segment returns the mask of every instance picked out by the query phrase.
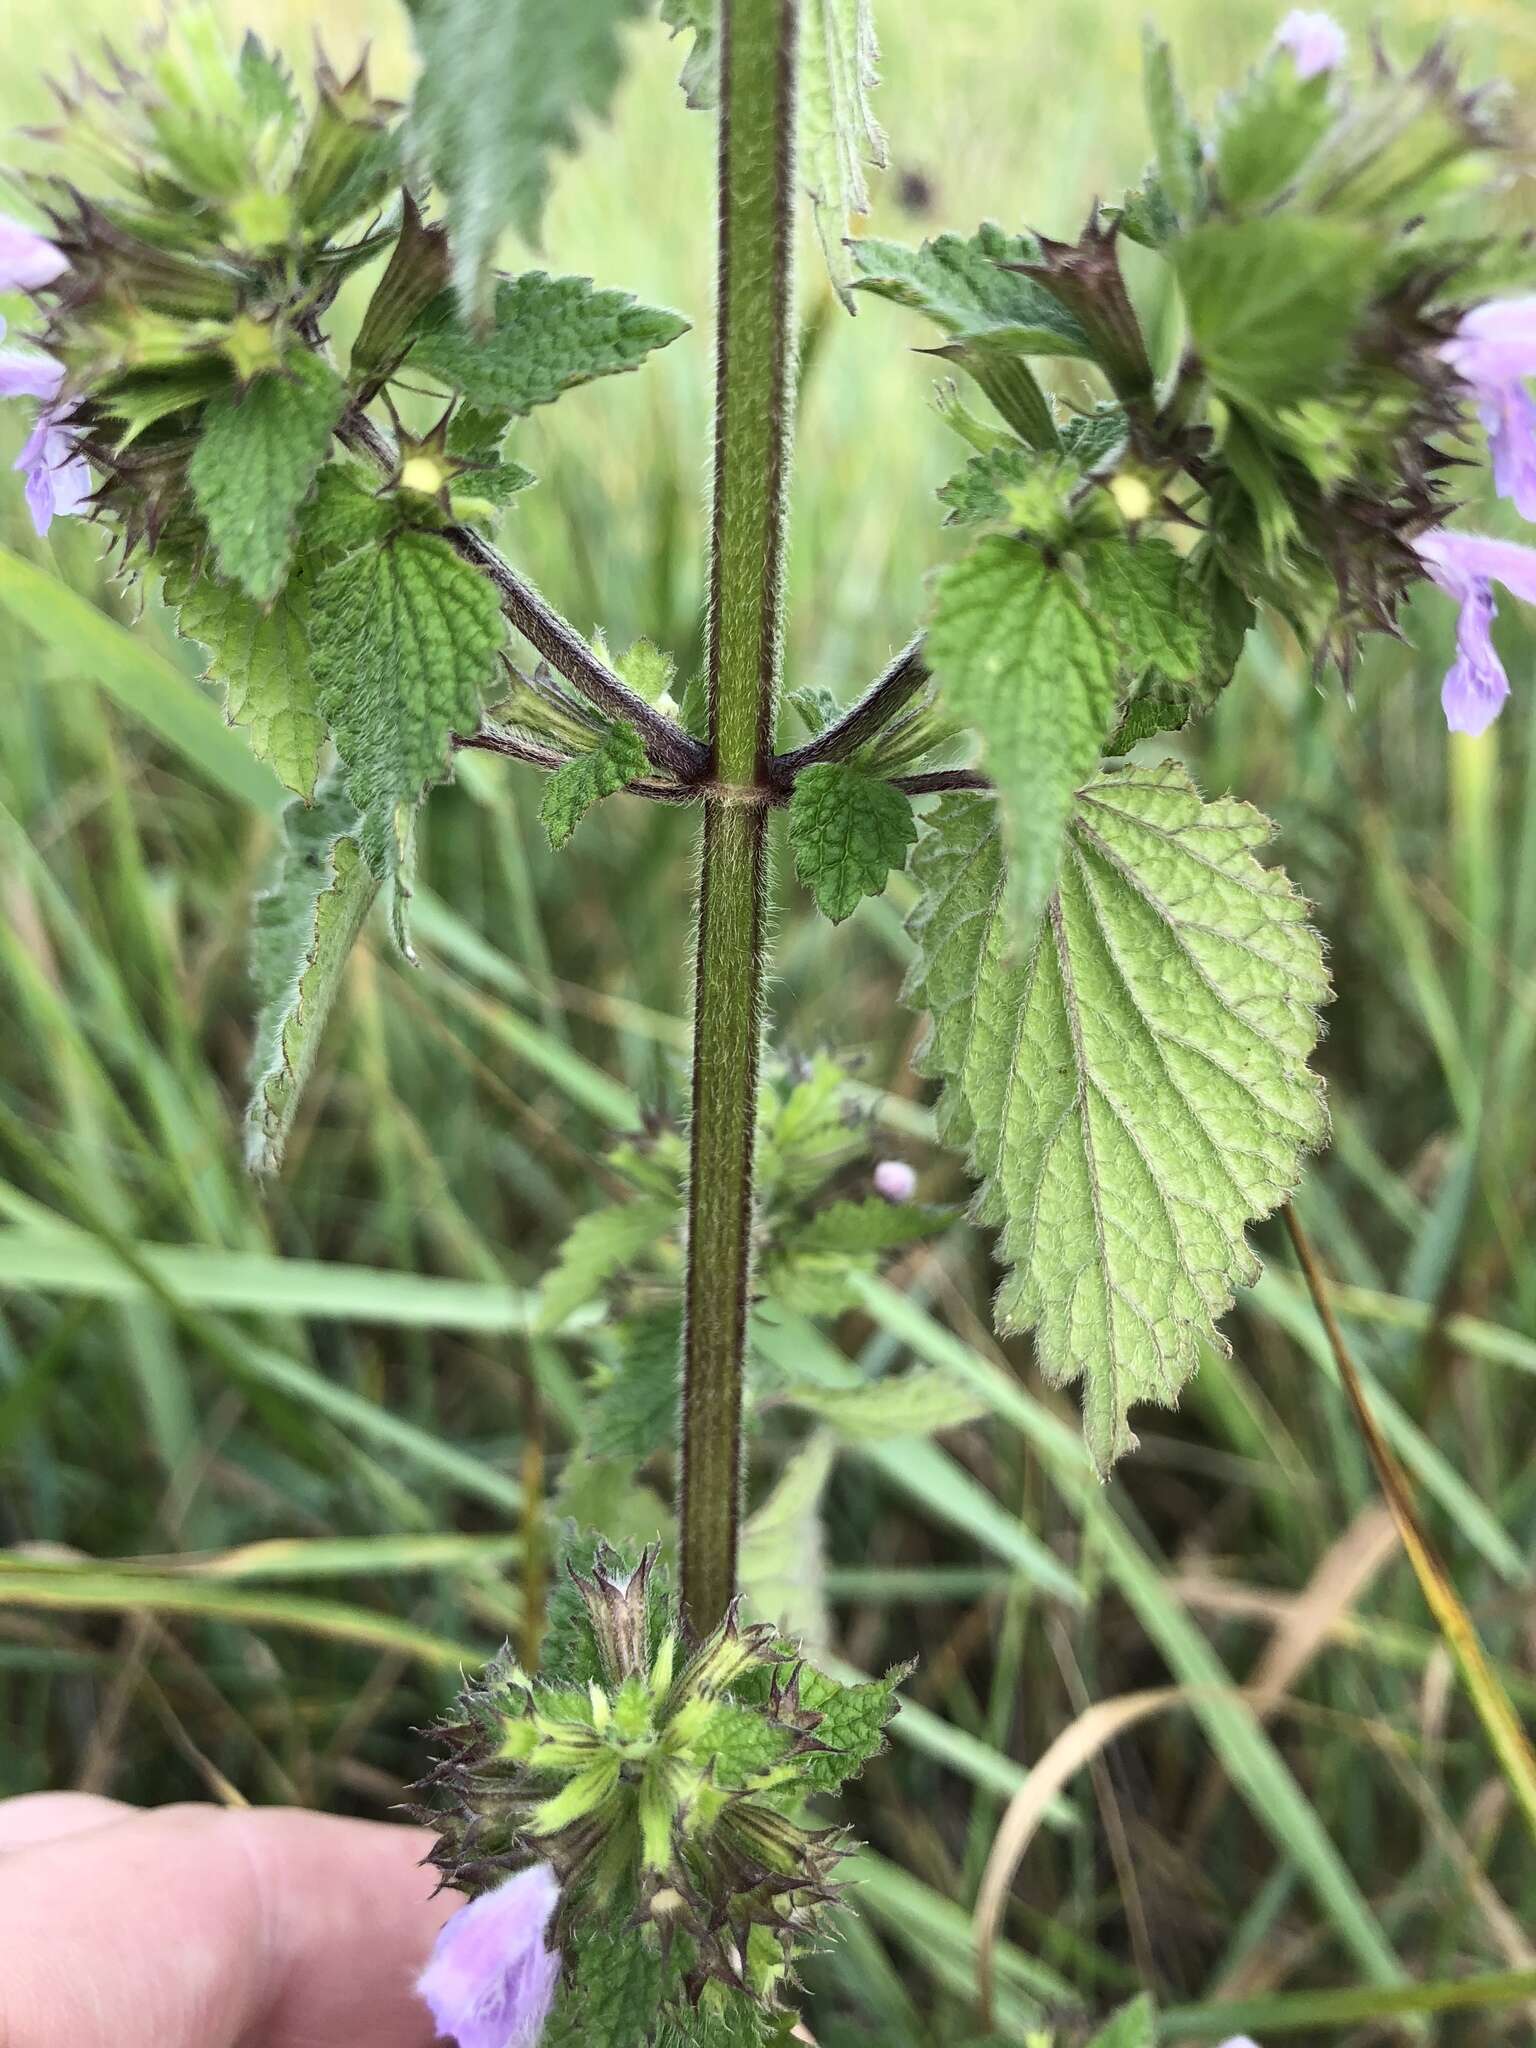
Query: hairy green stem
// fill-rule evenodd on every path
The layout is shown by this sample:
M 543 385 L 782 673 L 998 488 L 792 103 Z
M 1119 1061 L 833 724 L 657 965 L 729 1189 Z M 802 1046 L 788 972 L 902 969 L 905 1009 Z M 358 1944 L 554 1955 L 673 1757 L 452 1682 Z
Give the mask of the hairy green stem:
M 682 1599 L 689 1626 L 701 1636 L 721 1621 L 735 1592 L 740 1511 L 743 1356 L 751 1282 L 754 1148 L 766 935 L 768 784 L 782 656 L 782 591 L 788 471 L 792 433 L 793 175 L 797 0 L 725 0 L 721 9 L 716 403 L 709 609 L 709 708 L 713 782 L 706 796 L 698 907 L 683 1375 L 680 1529 Z

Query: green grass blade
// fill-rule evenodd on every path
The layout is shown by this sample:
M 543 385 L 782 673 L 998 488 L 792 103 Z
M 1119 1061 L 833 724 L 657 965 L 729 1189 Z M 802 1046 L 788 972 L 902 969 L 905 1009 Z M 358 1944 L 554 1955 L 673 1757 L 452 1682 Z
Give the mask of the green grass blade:
M 287 798 L 275 775 L 252 755 L 244 739 L 227 724 L 211 700 L 181 671 L 153 649 L 144 635 L 124 627 L 56 577 L 9 550 L 0 547 L 0 603 L 76 672 L 94 682 L 216 785 L 242 803 L 275 815 Z

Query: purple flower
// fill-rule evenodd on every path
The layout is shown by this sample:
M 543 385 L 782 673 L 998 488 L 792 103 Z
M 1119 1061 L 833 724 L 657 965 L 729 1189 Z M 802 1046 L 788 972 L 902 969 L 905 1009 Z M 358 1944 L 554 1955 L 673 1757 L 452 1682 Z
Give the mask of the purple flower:
M 0 291 L 34 291 L 54 282 L 67 267 L 66 260 L 54 244 L 6 216 L 0 214 Z
M 1492 585 L 1496 580 L 1518 598 L 1536 605 L 1536 549 L 1484 536 L 1435 529 L 1419 537 L 1414 546 L 1431 579 L 1461 605 L 1457 631 L 1458 656 L 1443 684 L 1442 703 L 1450 730 L 1476 735 L 1484 732 L 1496 716 L 1509 692 L 1508 678 L 1491 640 L 1491 623 L 1496 613 Z
M 1442 346 L 1439 353 L 1473 394 L 1489 439 L 1496 490 L 1513 503 L 1524 519 L 1536 521 L 1536 405 L 1525 381 L 1536 372 L 1536 295 L 1517 299 L 1489 301 L 1472 309 L 1460 322 L 1456 335 Z
M 874 1168 L 872 1179 L 876 1192 L 890 1202 L 901 1203 L 911 1199 L 916 1189 L 917 1177 L 913 1168 L 905 1162 L 897 1160 L 881 1160 Z
M 47 357 L 0 351 L 0 398 L 24 396 L 41 401 L 35 425 L 14 465 L 26 477 L 26 498 L 37 535 L 45 535 L 53 517 L 77 513 L 91 493 L 92 481 L 88 465 L 75 452 L 65 428 L 70 410 L 55 403 L 64 376 L 62 366 Z
M 550 1865 L 540 1864 L 515 1874 L 493 1890 L 469 1902 L 443 1926 L 417 1987 L 441 2033 L 465 2048 L 535 2048 L 552 2004 L 561 1965 L 559 1955 L 545 1947 L 545 1933 L 560 1896 Z
M 1290 53 L 1299 80 L 1306 81 L 1335 69 L 1345 61 L 1348 48 L 1347 36 L 1341 26 L 1323 11 L 1294 9 L 1281 23 L 1275 34 L 1275 46 Z

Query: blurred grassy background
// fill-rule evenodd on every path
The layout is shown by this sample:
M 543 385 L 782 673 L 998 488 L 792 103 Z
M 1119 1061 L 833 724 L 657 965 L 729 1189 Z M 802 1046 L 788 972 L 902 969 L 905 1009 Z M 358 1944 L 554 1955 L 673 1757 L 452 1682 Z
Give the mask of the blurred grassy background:
M 28 626 L 0 608 L 0 1546 L 0 1793 L 74 1783 L 140 1800 L 238 1794 L 385 1812 L 420 1763 L 414 1729 L 446 1704 L 459 1664 L 522 1626 L 540 1501 L 641 1526 L 654 1496 L 606 1465 L 568 1462 L 582 1358 L 522 1337 L 519 1297 L 595 1193 L 593 1155 L 633 1103 L 677 1104 L 691 822 L 655 806 L 607 807 L 559 861 L 546 854 L 523 771 L 476 758 L 428 811 L 418 973 L 380 943 L 360 949 L 280 1187 L 256 1189 L 239 1168 L 246 902 L 272 829 L 267 792 L 184 706 L 189 653 L 105 581 L 88 528 L 33 540 L 13 484 L 0 502 L 3 542 L 79 598 L 46 588 Z M 826 1496 L 836 1643 L 864 1666 L 921 1653 L 901 1740 L 859 1789 L 867 1918 L 814 2007 L 822 2040 L 848 2015 L 886 2041 L 959 2042 L 970 2029 L 967 1915 L 1002 1806 L 1086 1702 L 1175 1678 L 1201 1699 L 1122 1738 L 1071 1785 L 1013 1887 L 1001 1981 L 1010 2040 L 1039 2011 L 1100 2007 L 1144 1981 L 1175 2009 L 1168 2039 L 1233 2032 L 1210 1999 L 1253 1999 L 1252 2032 L 1364 2044 L 1398 2037 L 1389 2021 L 1327 2015 L 1312 1986 L 1535 1967 L 1536 1858 L 1383 1520 L 1364 1454 L 1273 1233 L 1270 1273 L 1176 1415 L 1145 1414 L 1142 1449 L 1103 1494 L 1085 1482 L 1021 1345 L 1008 1350 L 1009 1414 L 925 1454 L 841 1458 Z M 1452 620 L 1428 601 L 1406 646 L 1374 654 L 1351 706 L 1277 634 L 1257 634 L 1242 683 L 1186 748 L 1206 786 L 1249 795 L 1280 822 L 1278 853 L 1317 904 L 1340 988 L 1324 1050 L 1337 1134 L 1299 1206 L 1347 1296 L 1351 1334 L 1462 1591 L 1524 1712 L 1536 1701 L 1536 1385 L 1536 1088 L 1536 621 L 1500 622 L 1515 695 L 1486 741 L 1448 742 L 1436 703 Z M 578 394 L 528 423 L 517 451 L 544 478 L 507 519 L 504 544 L 573 620 L 698 660 L 708 355 L 710 129 L 672 89 L 679 51 L 644 32 L 616 119 L 557 185 L 546 259 L 687 310 L 696 330 L 640 376 Z M 1061 233 L 1140 169 L 1139 7 L 1099 0 L 949 0 L 940 30 L 913 0 L 882 0 L 884 118 L 893 143 L 873 225 L 908 238 L 992 216 Z M 791 678 L 852 694 L 912 629 L 925 573 L 946 553 L 931 493 L 963 453 L 924 404 L 932 379 L 904 315 L 871 302 L 850 322 L 831 305 L 812 254 L 791 593 Z M 933 1195 L 958 1188 L 910 1100 L 899 888 L 832 937 L 782 874 L 779 1042 L 856 1053 Z M 988 1360 L 986 1246 L 964 1235 L 838 1328 L 840 1349 L 878 1367 L 960 1343 Z M 123 13 L 15 0 L 1 105 L 16 122 L 44 113 L 41 81 Z M 1159 5 L 1194 98 L 1235 75 L 1273 25 L 1254 0 Z M 1536 14 L 1520 0 L 1465 0 L 1459 16 L 1472 67 L 1536 86 Z M 386 79 L 409 77 L 395 16 L 349 4 L 324 11 L 333 58 L 371 36 Z M 1534 2001 L 1428 2021 L 1439 2043 L 1530 2041 Z M 314 11 L 255 0 L 240 16 L 303 58 Z M 1443 22 L 1440 5 L 1399 0 L 1391 34 L 1411 49 Z M 1265 1686 L 1267 1740 L 1216 1681 Z

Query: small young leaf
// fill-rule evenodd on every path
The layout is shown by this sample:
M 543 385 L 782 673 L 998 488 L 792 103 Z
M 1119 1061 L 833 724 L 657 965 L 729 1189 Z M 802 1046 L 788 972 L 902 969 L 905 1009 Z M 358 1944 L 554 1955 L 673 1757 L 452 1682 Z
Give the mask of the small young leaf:
M 718 0 L 661 0 L 661 19 L 675 34 L 692 31 L 692 41 L 679 79 L 688 107 L 701 110 L 715 106 L 718 100 Z
M 192 491 L 225 579 L 239 584 L 259 605 L 271 602 L 283 587 L 292 553 L 298 512 L 313 485 L 347 398 L 342 381 L 319 356 L 301 350 L 281 370 L 263 371 L 244 390 L 220 395 L 209 401 L 188 470 Z
M 929 1435 L 968 1424 L 987 1412 L 987 1402 L 974 1387 L 940 1368 L 919 1368 L 853 1388 L 789 1387 L 780 1398 L 813 1415 L 851 1442 L 876 1441 Z
M 662 696 L 670 691 L 676 672 L 672 657 L 643 637 L 632 644 L 616 664 L 617 672 L 625 683 L 648 703 L 655 705 Z
M 1301 79 L 1289 54 L 1275 48 L 1264 65 L 1223 108 L 1216 143 L 1215 178 L 1224 205 L 1237 211 L 1258 207 L 1278 196 L 1292 181 L 1330 125 L 1334 115 L 1333 78 L 1328 69 Z
M 795 712 L 808 734 L 814 737 L 826 728 L 838 715 L 841 707 L 838 699 L 831 690 L 822 685 L 808 684 L 786 692 L 786 702 Z
M 563 765 L 548 778 L 539 810 L 552 849 L 564 848 L 589 808 L 647 772 L 648 758 L 639 735 L 627 721 L 621 721 L 610 728 L 594 750 Z
M 1135 1401 L 1173 1402 L 1238 1286 L 1259 1270 L 1243 1233 L 1295 1187 L 1302 1153 L 1322 1142 L 1327 1124 L 1319 1085 L 1306 1067 L 1329 988 L 1320 945 L 1287 878 L 1253 858 L 1272 828 L 1255 810 L 1231 800 L 1203 803 L 1179 765 L 1106 773 L 1079 793 L 1057 892 L 1026 956 L 1011 966 L 1002 852 L 991 803 L 978 797 L 945 798 L 913 863 L 925 892 L 909 925 L 919 950 L 903 998 L 934 1016 L 916 1065 L 945 1083 L 939 1120 L 952 1142 L 967 1141 L 980 1221 L 1001 1227 L 999 1256 L 1010 1265 L 995 1311 L 1003 1332 L 1033 1329 L 1042 1369 L 1053 1384 L 1082 1378 L 1086 1442 L 1101 1473 L 1135 1443 L 1126 1418 Z
M 164 601 L 177 610 L 178 631 L 204 647 L 210 661 L 204 678 L 224 685 L 226 716 L 247 730 L 253 753 L 269 762 L 285 785 L 306 799 L 313 792 L 325 727 L 318 711 L 309 660 L 309 592 L 301 564 L 271 607 L 265 611 L 240 590 L 180 563 L 166 571 Z
M 1188 316 L 1192 341 L 1216 388 L 1233 399 L 1263 409 L 1297 401 L 1325 390 L 1341 363 L 1372 288 L 1384 252 L 1370 229 L 1352 222 L 1282 214 L 1244 222 L 1212 222 L 1179 239 L 1170 251 Z
M 1176 218 L 1187 227 L 1193 224 L 1201 211 L 1202 177 L 1201 137 L 1187 113 L 1173 73 L 1170 45 L 1148 25 L 1144 31 L 1144 88 L 1148 120 L 1157 154 L 1160 190 Z
M 1114 402 L 1101 402 L 1092 412 L 1073 416 L 1061 425 L 1060 436 L 1063 453 L 1085 474 L 1098 472 L 1107 467 L 1125 445 L 1128 429 L 1124 409 Z
M 525 414 L 538 405 L 551 403 L 566 391 L 600 376 L 635 370 L 651 351 L 669 344 L 688 330 L 689 323 L 674 313 L 640 304 L 626 291 L 597 288 L 590 279 L 532 271 L 496 284 L 491 325 L 483 335 L 460 317 L 451 294 L 440 294 L 418 320 L 409 361 L 412 371 L 423 372 L 463 393 L 472 407 L 506 416 Z
M 819 1211 L 784 1234 L 780 1241 L 785 1250 L 851 1255 L 892 1250 L 932 1237 L 956 1221 L 956 1212 L 945 1207 L 875 1198 L 860 1201 L 840 1200 Z
M 798 876 L 812 892 L 822 913 L 836 924 L 849 916 L 864 896 L 883 893 L 890 870 L 902 868 L 917 833 L 910 798 L 890 784 L 850 763 L 824 762 L 805 768 L 797 777 L 789 807 L 789 835 Z
M 641 1463 L 672 1441 L 676 1428 L 680 1374 L 681 1318 L 679 1309 L 670 1307 L 623 1319 L 614 1329 L 618 1359 L 590 1405 L 589 1448 L 594 1456 Z
M 996 784 L 1011 848 L 1010 882 L 1020 934 L 1030 934 L 1055 880 L 1060 843 L 1077 787 L 1093 773 L 1115 718 L 1119 657 L 1107 622 L 1094 616 L 1084 596 L 1063 569 L 1050 566 L 1034 547 L 997 535 L 943 573 L 925 650 L 946 706 L 980 732 L 985 765 Z
M 857 273 L 853 289 L 866 290 L 927 315 L 947 335 L 966 341 L 986 336 L 1016 353 L 1091 358 L 1093 351 L 1081 326 L 1040 283 L 1001 265 L 1037 261 L 1040 248 L 1031 236 L 1011 236 L 994 223 L 985 222 L 969 240 L 951 233 L 923 243 L 918 249 L 874 238 L 860 238 L 850 245 Z
M 1008 517 L 1009 508 L 1004 494 L 1008 489 L 1027 486 L 1037 467 L 1037 455 L 1015 442 L 1009 441 L 972 457 L 938 491 L 939 500 L 950 508 L 944 524 L 952 526 L 965 526 L 1003 523 Z
M 829 1626 L 823 1585 L 824 1557 L 821 1498 L 834 1461 L 835 1446 L 829 1433 L 817 1432 L 791 1456 L 770 1493 L 742 1527 L 739 1572 L 745 1605 L 754 1618 L 770 1621 L 790 1636 L 814 1649 L 828 1640 Z
M 455 504 L 462 498 L 484 500 L 497 507 L 506 504 L 513 497 L 537 482 L 535 474 L 519 463 L 503 461 L 462 473 L 453 480 L 452 490 Z
M 362 511 L 335 493 L 315 531 L 334 541 L 350 517 L 358 523 L 347 539 L 330 548 L 331 561 L 315 582 L 312 613 L 312 655 L 318 702 L 347 773 L 349 790 L 363 816 L 362 843 L 376 875 L 395 876 L 401 864 L 405 815 L 449 769 L 452 735 L 475 730 L 505 632 L 495 590 L 438 535 L 403 527 L 380 538 Z
M 813 1753 L 803 1760 L 803 1773 L 808 1781 L 824 1792 L 835 1792 L 886 1747 L 884 1730 L 898 1709 L 897 1691 L 911 1667 L 895 1667 L 880 1679 L 847 1685 L 807 1665 L 801 1671 L 801 1702 L 804 1707 L 823 1716 L 815 1732 L 827 1751 Z
M 604 1285 L 652 1247 L 679 1223 L 678 1203 L 669 1199 L 649 1197 L 597 1209 L 580 1217 L 562 1243 L 555 1263 L 541 1284 L 538 1328 L 547 1331 L 557 1329 L 573 1311 L 597 1297 Z
M 251 1100 L 248 1112 L 247 1157 L 253 1172 L 276 1172 L 351 950 L 379 888 L 350 832 L 356 823 L 355 808 L 335 782 L 309 806 L 295 802 L 285 813 L 286 839 L 271 886 L 257 899 L 253 912 L 252 975 L 261 1006 L 250 1066 Z
M 623 72 L 622 26 L 646 11 L 642 0 L 408 0 L 422 64 L 410 118 L 415 148 L 448 199 L 448 217 L 460 303 L 477 319 L 489 308 L 492 261 L 500 234 L 509 224 L 535 245 L 551 178 L 551 153 L 577 147 L 577 118 L 606 113 Z
M 864 162 L 883 168 L 886 161 L 885 137 L 873 114 L 869 96 L 877 81 L 878 53 L 871 0 L 806 0 L 801 17 L 802 68 L 799 146 L 801 174 L 811 197 L 816 225 L 833 285 L 850 313 L 854 309 L 850 288 L 855 270 L 845 240 L 855 217 L 862 217 L 871 207 Z
M 1226 572 L 1214 548 L 1205 542 L 1184 562 L 1182 573 L 1195 592 L 1201 639 L 1200 664 L 1192 674 L 1174 675 L 1155 665 L 1146 669 L 1134 684 L 1118 729 L 1105 748 L 1108 754 L 1123 754 L 1138 741 L 1158 732 L 1179 730 L 1193 717 L 1210 709 L 1231 680 L 1255 617 L 1254 604 Z
M 1087 2048 L 1153 2048 L 1157 2038 L 1155 2007 L 1149 1994 L 1143 1994 L 1118 2010 L 1087 2044 Z

